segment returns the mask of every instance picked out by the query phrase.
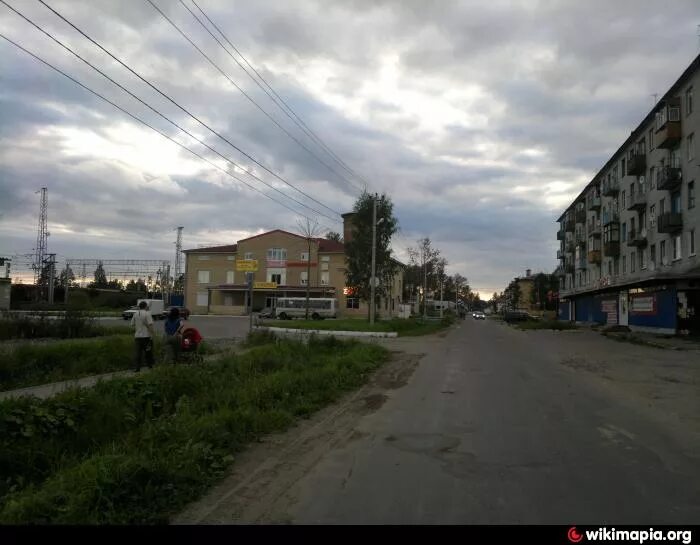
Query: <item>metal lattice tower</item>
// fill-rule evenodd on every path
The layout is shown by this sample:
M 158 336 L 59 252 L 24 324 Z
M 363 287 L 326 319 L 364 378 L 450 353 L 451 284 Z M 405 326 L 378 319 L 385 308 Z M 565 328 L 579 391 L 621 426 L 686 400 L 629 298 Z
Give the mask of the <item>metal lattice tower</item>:
M 39 284 L 47 250 L 47 241 L 49 234 L 47 230 L 47 188 L 43 187 L 40 191 L 41 195 L 40 208 L 40 212 L 34 260 L 32 267 L 34 271 L 35 281 L 35 285 Z
M 179 226 L 177 229 L 176 254 L 174 276 L 176 282 L 182 273 L 182 235 L 183 227 Z

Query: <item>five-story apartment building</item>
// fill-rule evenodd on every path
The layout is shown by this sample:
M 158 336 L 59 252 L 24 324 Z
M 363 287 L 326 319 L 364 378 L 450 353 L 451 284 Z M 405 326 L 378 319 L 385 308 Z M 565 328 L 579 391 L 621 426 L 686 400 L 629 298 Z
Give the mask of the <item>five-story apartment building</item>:
M 559 314 L 561 319 L 628 326 L 633 329 L 670 333 L 700 333 L 700 260 L 697 255 L 697 237 L 700 212 L 696 203 L 696 185 L 700 178 L 700 156 L 696 142 L 700 136 L 700 113 L 694 99 L 695 90 L 700 91 L 700 56 L 698 56 L 566 210 L 559 219 L 560 300 Z

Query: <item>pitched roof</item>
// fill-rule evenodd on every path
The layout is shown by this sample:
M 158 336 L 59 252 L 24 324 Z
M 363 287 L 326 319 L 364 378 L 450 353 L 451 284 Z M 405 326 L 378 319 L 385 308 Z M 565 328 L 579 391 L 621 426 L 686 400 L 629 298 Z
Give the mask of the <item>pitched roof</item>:
M 183 253 L 235 253 L 237 250 L 237 243 L 232 245 L 228 245 L 216 246 L 183 250 Z
M 343 243 L 328 239 L 317 239 L 318 243 L 318 251 L 325 253 L 344 253 L 345 248 Z
M 269 231 L 243 239 L 239 240 L 238 243 L 269 235 L 275 233 L 280 233 L 295 237 L 300 238 L 305 240 L 305 237 L 301 235 L 287 231 L 279 229 L 276 229 Z

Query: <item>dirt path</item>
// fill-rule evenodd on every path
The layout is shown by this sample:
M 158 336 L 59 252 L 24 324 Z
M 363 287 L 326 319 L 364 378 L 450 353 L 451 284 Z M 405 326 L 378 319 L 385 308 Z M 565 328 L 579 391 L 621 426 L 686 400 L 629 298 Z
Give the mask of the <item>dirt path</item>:
M 399 389 L 405 385 L 415 370 L 422 356 L 416 353 L 392 352 L 391 360 L 376 372 L 370 381 L 356 392 L 348 395 L 338 403 L 323 410 L 284 433 L 268 436 L 241 454 L 234 464 L 233 473 L 198 501 L 193 503 L 172 520 L 172 524 L 215 524 L 269 522 L 284 523 L 289 521 L 279 519 L 276 515 L 275 505 L 279 502 L 288 504 L 292 498 L 285 496 L 292 486 L 300 479 L 330 451 L 364 436 L 354 428 L 360 418 L 379 409 L 392 394 L 392 390 Z M 412 342 L 414 350 L 418 343 Z

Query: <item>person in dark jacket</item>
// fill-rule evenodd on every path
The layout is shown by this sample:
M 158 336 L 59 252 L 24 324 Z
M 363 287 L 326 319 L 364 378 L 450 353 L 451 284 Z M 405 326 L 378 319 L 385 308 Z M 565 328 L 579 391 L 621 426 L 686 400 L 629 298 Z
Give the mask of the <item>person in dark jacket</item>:
M 174 364 L 178 362 L 181 348 L 181 343 L 182 337 L 181 333 L 184 325 L 183 321 L 180 317 L 179 308 L 171 308 L 167 318 L 164 323 L 164 327 L 166 338 L 165 345 L 171 360 Z

